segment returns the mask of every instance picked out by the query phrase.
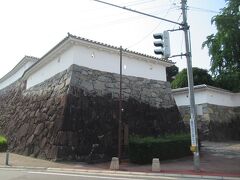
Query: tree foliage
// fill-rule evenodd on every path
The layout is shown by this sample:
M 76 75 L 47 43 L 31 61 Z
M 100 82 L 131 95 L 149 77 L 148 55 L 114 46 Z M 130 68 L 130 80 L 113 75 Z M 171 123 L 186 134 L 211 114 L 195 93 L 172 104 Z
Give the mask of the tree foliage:
M 235 92 L 239 92 L 240 90 L 240 72 L 238 71 L 234 72 L 223 72 L 215 78 L 214 79 L 214 86 L 229 90 Z
M 167 81 L 172 82 L 175 78 L 175 77 L 178 73 L 179 72 L 179 68 L 177 66 L 173 65 L 174 66 L 167 67 L 166 70 L 167 77 Z
M 193 67 L 193 77 L 194 85 L 198 85 L 202 84 L 213 85 L 213 81 L 211 75 L 209 75 L 207 70 L 195 67 Z M 188 85 L 187 73 L 187 69 L 184 69 L 178 74 L 177 75 L 173 82 L 172 80 L 171 86 L 173 89 L 178 88 L 187 87 Z
M 217 34 L 212 34 L 208 36 L 206 41 L 202 43 L 202 47 L 208 47 L 211 60 L 211 66 L 210 70 L 212 73 L 218 85 L 227 85 L 224 83 L 229 82 L 235 84 L 235 86 L 231 85 L 231 87 L 227 86 L 222 88 L 226 88 L 235 91 L 240 90 L 239 86 L 240 80 L 240 14 L 239 10 L 240 2 L 239 0 L 226 0 L 227 3 L 225 8 L 221 9 L 220 13 L 212 18 L 212 24 L 215 24 L 217 29 Z M 226 79 L 228 78 L 234 78 L 232 79 Z M 233 82 L 234 79 L 237 82 Z

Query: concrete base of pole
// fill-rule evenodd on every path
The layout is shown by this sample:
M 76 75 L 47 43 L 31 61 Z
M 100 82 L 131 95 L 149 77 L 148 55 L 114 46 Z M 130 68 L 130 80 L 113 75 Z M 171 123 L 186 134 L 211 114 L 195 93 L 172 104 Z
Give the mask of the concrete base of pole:
M 110 170 L 119 170 L 119 158 L 115 157 L 113 157 L 110 165 Z
M 6 155 L 5 165 L 7 165 L 8 167 L 9 163 L 9 152 L 7 150 Z
M 152 171 L 155 172 L 160 172 L 160 163 L 159 158 L 153 158 L 152 163 Z
M 200 161 L 199 152 L 194 152 L 194 160 L 193 158 L 194 164 L 194 169 L 196 172 L 200 172 Z

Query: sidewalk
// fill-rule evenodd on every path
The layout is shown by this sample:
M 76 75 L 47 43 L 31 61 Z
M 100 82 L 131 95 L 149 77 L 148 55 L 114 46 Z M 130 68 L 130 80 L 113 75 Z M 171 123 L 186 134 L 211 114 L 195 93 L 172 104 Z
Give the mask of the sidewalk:
M 209 142 L 206 141 L 202 143 L 202 148 L 200 156 L 201 162 L 200 166 L 202 171 L 196 173 L 193 169 L 193 161 L 192 157 L 187 157 L 175 160 L 161 162 L 161 173 L 202 175 L 225 176 L 240 177 L 240 142 L 227 142 L 225 143 Z M 99 170 L 97 171 L 109 170 L 110 162 L 105 163 L 91 164 L 84 163 L 80 162 L 55 162 L 38 159 L 19 155 L 10 153 L 9 161 L 10 167 L 38 168 L 40 167 L 45 169 L 50 168 L 68 169 L 81 170 Z M 122 162 L 120 165 L 120 171 L 129 172 L 144 172 L 151 173 L 151 165 L 138 165 L 127 162 Z M 5 167 L 5 153 L 0 153 L 0 167 Z

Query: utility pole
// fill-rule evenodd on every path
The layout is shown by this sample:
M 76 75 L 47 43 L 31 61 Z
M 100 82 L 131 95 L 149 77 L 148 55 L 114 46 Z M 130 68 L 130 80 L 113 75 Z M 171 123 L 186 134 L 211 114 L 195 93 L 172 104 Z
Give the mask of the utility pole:
M 193 88 L 194 90 L 192 67 L 192 58 L 190 44 L 189 30 L 189 26 L 187 22 L 187 12 L 186 14 L 187 8 L 187 0 L 181 0 L 181 2 L 182 6 L 181 6 L 183 17 L 183 21 L 184 22 L 180 23 L 163 18 L 152 15 L 142 12 L 130 9 L 126 7 L 123 7 L 113 4 L 100 0 L 94 0 L 94 1 L 108 5 L 119 8 L 136 13 L 154 18 L 171 23 L 176 24 L 181 26 L 182 27 L 176 30 L 183 30 L 184 32 L 185 38 L 186 54 L 177 55 L 171 56 L 174 57 L 181 56 L 185 55 L 187 60 L 188 84 L 189 89 L 190 109 L 191 119 L 190 119 L 191 141 L 191 151 L 193 152 L 194 156 L 194 169 L 197 171 L 201 170 L 200 169 L 200 157 L 199 153 L 198 136 L 197 128 L 196 113 L 195 105 L 194 92 Z M 121 90 L 122 66 L 121 62 L 123 61 L 121 60 L 122 54 L 122 47 L 120 47 L 120 96 L 119 107 L 121 108 L 119 112 L 119 128 L 121 128 L 121 112 L 122 114 Z M 119 152 L 118 154 L 120 159 L 121 153 L 121 145 L 120 138 L 119 141 L 119 145 L 118 143 Z M 119 129 L 119 138 L 121 137 L 121 129 Z M 168 30 L 171 31 L 177 31 L 175 30 Z
M 118 155 L 119 161 L 120 163 L 121 153 L 121 144 L 122 132 L 121 134 L 122 126 L 122 46 L 120 46 L 120 87 L 119 91 L 120 89 L 119 96 L 119 115 L 118 130 Z
M 189 38 L 189 26 L 187 22 L 187 14 L 186 12 L 187 8 L 186 3 L 187 5 L 187 0 L 181 0 L 181 2 L 182 6 L 181 6 L 183 18 L 183 29 L 185 37 L 186 56 L 187 62 L 187 67 L 188 83 L 189 91 L 190 107 L 190 111 L 191 117 L 190 121 L 191 139 L 191 149 L 194 155 L 193 159 L 194 163 L 194 167 L 196 171 L 199 171 L 200 169 L 200 157 L 199 153 L 198 136 L 197 128 L 196 111 L 195 107 L 194 88 L 193 80 L 192 63 L 192 57 L 190 49 Z

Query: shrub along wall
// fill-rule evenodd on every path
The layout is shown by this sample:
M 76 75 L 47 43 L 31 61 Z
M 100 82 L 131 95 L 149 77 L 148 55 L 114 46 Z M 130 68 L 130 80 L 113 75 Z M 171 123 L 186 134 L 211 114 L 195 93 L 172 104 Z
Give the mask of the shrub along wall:
M 153 158 L 158 158 L 161 160 L 165 160 L 178 158 L 186 156 L 191 154 L 190 148 L 191 142 L 191 140 L 190 135 L 186 134 L 182 134 L 178 135 L 171 135 L 163 137 L 153 138 L 155 137 L 146 137 L 142 138 L 137 136 L 133 137 L 130 138 L 129 145 L 129 158 L 131 162 L 139 164 L 144 164 L 151 163 Z
M 5 152 L 7 149 L 7 140 L 4 136 L 0 136 L 0 152 Z

